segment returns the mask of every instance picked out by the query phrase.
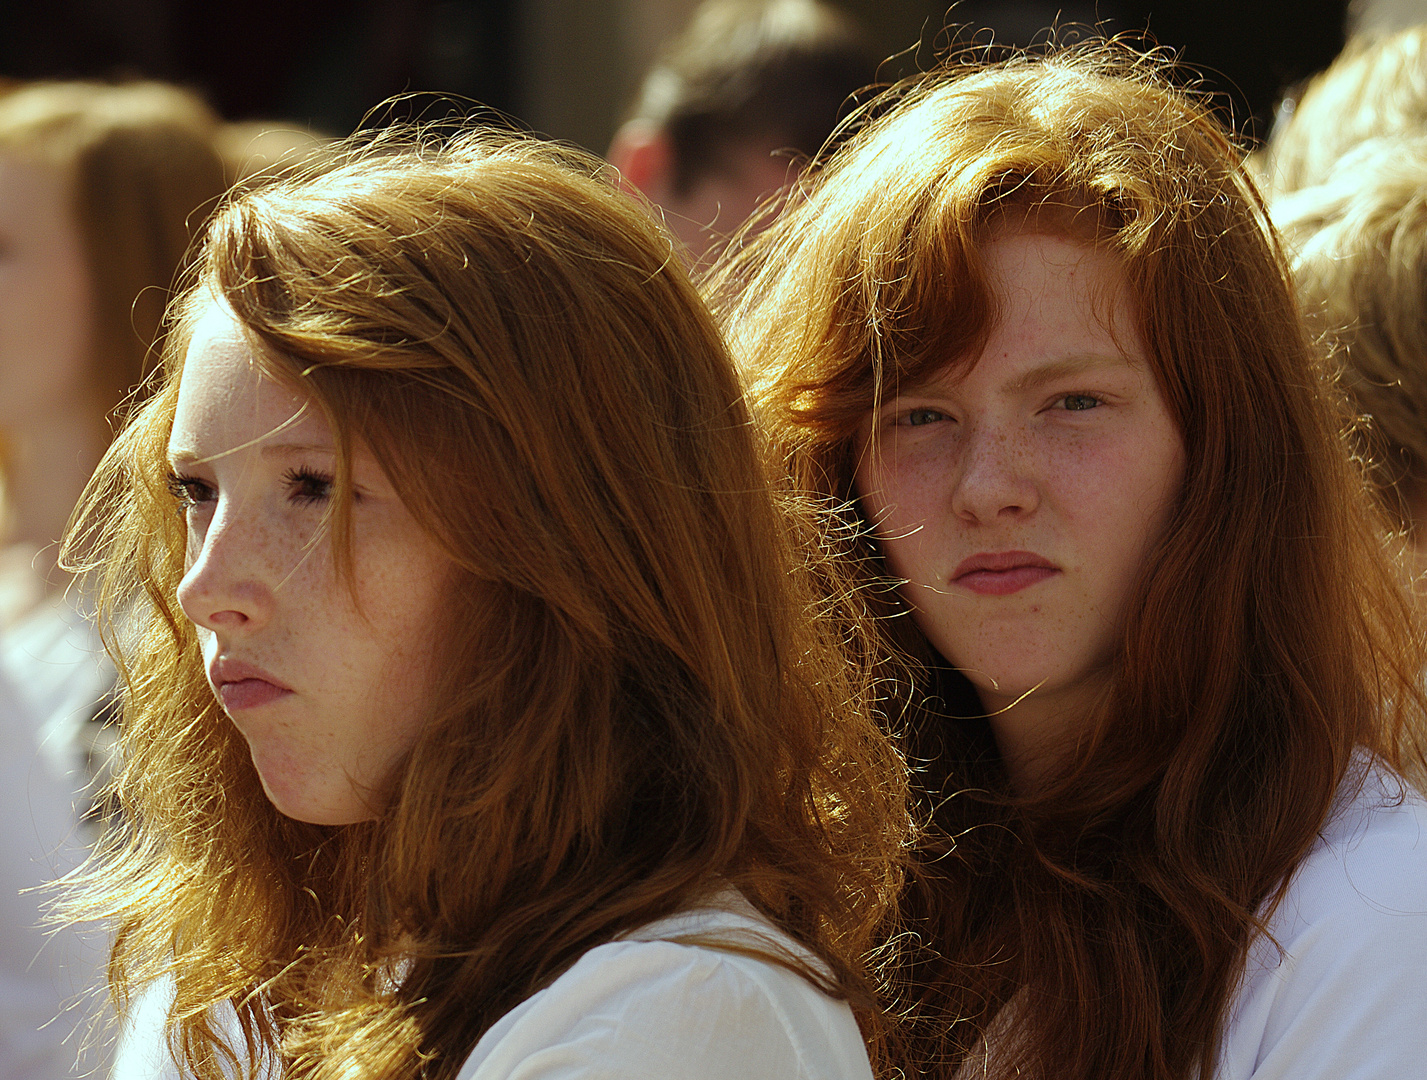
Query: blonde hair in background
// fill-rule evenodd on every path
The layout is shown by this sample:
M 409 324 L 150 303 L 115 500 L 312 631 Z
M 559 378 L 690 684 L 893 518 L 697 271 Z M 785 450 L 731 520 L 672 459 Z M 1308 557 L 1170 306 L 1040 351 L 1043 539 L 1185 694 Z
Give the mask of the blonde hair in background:
M 310 129 L 289 123 L 266 121 L 245 121 L 223 124 L 218 131 L 215 144 L 225 164 L 230 185 L 247 190 L 277 178 L 297 175 L 314 167 L 333 140 Z
M 288 1077 L 451 1077 L 486 1027 L 597 944 L 733 886 L 818 958 L 821 971 L 775 956 L 856 1005 L 874 1034 L 878 1023 L 862 959 L 896 891 L 908 825 L 901 762 L 874 719 L 869 671 L 847 662 L 839 643 L 859 630 L 843 605 L 815 600 L 801 537 L 813 534 L 809 505 L 773 493 L 726 349 L 663 234 L 590 156 L 534 141 L 478 131 L 443 149 L 391 138 L 347 149 L 328 170 L 243 193 L 216 218 L 166 348 L 161 387 L 122 432 L 93 482 L 68 554 L 101 578 L 105 626 L 125 683 L 124 770 L 115 787 L 128 830 L 110 836 L 84 878 L 76 910 L 108 917 L 116 928 L 111 977 L 121 1011 L 140 987 L 166 975 L 174 982 L 172 1046 L 195 1076 L 216 1080 L 226 1068 L 273 1057 Z M 208 689 L 195 631 L 174 599 L 184 567 L 184 529 L 170 493 L 166 457 L 190 317 L 215 295 L 251 333 L 263 370 L 320 407 L 341 446 L 332 529 L 341 565 L 351 446 L 361 439 L 460 572 L 440 635 L 447 644 L 438 701 L 379 820 L 339 829 L 284 819 L 263 796 L 245 744 Z M 243 1045 L 229 1046 L 212 1009 L 236 1007 Z
M 101 398 L 113 406 L 141 380 L 150 351 L 158 342 L 162 315 L 190 244 L 227 186 L 223 164 L 213 144 L 218 121 L 201 99 L 183 89 L 154 81 L 111 85 L 81 81 L 27 84 L 0 98 L 0 150 L 54 167 L 71 187 L 71 199 L 93 283 L 93 376 Z
M 1279 197 L 1272 206 L 1273 220 L 1282 233 L 1305 312 L 1321 333 L 1341 347 L 1346 385 L 1369 420 L 1363 431 L 1363 451 L 1370 456 L 1391 508 L 1408 525 L 1427 488 L 1427 128 L 1421 137 L 1371 139 L 1341 159 L 1321 184 Z
M 1326 182 L 1341 157 L 1364 141 L 1383 136 L 1415 136 L 1427 132 L 1427 24 L 1383 38 L 1363 37 L 1351 39 L 1332 64 L 1309 82 L 1288 113 L 1285 106 L 1260 160 L 1269 192 L 1286 193 Z

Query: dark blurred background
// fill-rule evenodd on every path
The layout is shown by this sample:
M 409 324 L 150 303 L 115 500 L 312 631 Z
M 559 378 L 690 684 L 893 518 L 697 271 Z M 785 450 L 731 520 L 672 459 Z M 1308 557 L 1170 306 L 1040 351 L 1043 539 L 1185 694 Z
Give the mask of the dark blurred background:
M 404 91 L 437 91 L 470 98 L 516 117 L 536 130 L 602 151 L 660 42 L 682 27 L 697 0 L 245 0 L 241 3 L 200 3 L 195 0 L 0 0 L 0 74 L 14 79 L 147 76 L 171 80 L 200 90 L 227 119 L 295 120 L 332 134 L 346 134 L 377 102 Z M 944 0 L 841 0 L 839 5 L 864 22 L 884 56 L 884 76 L 893 78 L 927 66 L 956 23 L 991 27 L 1000 42 L 1028 43 L 1051 22 L 1098 22 L 1110 32 L 1145 32 L 1175 51 L 1219 93 L 1236 126 L 1251 137 L 1263 136 L 1280 93 L 1328 63 L 1343 43 L 1346 0 L 1104 0 L 1098 4 L 967 0 L 948 13 Z

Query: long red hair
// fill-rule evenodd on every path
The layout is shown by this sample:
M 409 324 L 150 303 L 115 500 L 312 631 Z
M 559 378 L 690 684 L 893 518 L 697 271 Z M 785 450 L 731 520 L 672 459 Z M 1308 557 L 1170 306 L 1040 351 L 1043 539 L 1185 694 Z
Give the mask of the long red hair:
M 800 487 L 856 511 L 852 484 L 864 420 L 885 393 L 977 354 L 998 312 L 979 249 L 998 214 L 1048 203 L 1092 209 L 1099 242 L 1118 256 L 1140 316 L 1140 333 L 1187 454 L 1182 496 L 1127 605 L 1113 678 L 1089 738 L 1056 781 L 1032 798 L 1012 795 L 972 686 L 934 654 L 903 609 L 870 537 L 857 561 L 869 606 L 887 616 L 867 652 L 887 673 L 886 708 L 905 724 L 928 830 L 916 880 L 905 896 L 902 996 L 907 1073 L 952 1076 L 988 1044 L 995 1072 L 1056 1080 L 1179 1080 L 1211 1071 L 1227 1005 L 1251 940 L 1315 838 L 1361 751 L 1409 774 L 1422 765 L 1421 649 L 1385 549 L 1390 531 L 1342 437 L 1349 418 L 1328 365 L 1305 334 L 1280 250 L 1235 144 L 1204 104 L 1171 87 L 1157 60 L 1104 43 L 984 64 L 952 64 L 908 85 L 810 178 L 787 214 L 734 257 L 709 284 L 756 405 Z
M 164 975 L 172 980 L 171 1045 L 189 1073 L 210 1080 L 270 1058 L 290 1077 L 452 1078 L 485 1029 L 599 943 L 734 887 L 818 960 L 811 964 L 773 955 L 873 1016 L 862 957 L 896 889 L 907 818 L 900 761 L 872 718 L 867 679 L 839 651 L 847 625 L 817 611 L 793 526 L 804 515 L 773 493 L 724 343 L 661 231 L 585 154 L 531 141 L 475 132 L 444 148 L 395 141 L 350 151 L 324 172 L 241 193 L 215 217 L 167 348 L 160 389 L 131 419 L 97 473 L 68 552 L 100 576 L 107 638 L 125 684 L 120 829 L 102 844 L 77 905 L 115 926 L 111 979 L 121 1010 L 135 990 Z M 440 706 L 427 721 L 378 820 L 335 829 L 285 819 L 263 796 L 247 747 L 207 686 L 197 635 L 175 600 L 185 563 L 184 527 L 169 488 L 167 450 L 192 314 L 220 296 L 251 335 L 262 371 L 312 400 L 340 442 L 336 488 L 350 492 L 348 455 L 356 439 L 370 447 L 414 516 L 459 568 L 442 626 Z M 346 525 L 339 497 L 331 524 L 340 566 Z M 214 1009 L 236 1009 L 237 1036 Z

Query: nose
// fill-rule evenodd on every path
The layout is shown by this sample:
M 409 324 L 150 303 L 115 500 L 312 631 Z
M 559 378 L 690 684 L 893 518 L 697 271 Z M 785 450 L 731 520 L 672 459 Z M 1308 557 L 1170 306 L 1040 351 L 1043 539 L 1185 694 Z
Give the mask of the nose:
M 1039 505 L 1040 491 L 1032 466 L 1032 455 L 1022 434 L 993 425 L 972 425 L 963 442 L 960 467 L 955 477 L 952 493 L 952 509 L 959 518 L 970 523 L 989 524 L 1032 514 Z
M 190 523 L 187 543 L 189 564 L 177 590 L 179 604 L 186 616 L 198 626 L 217 632 L 245 631 L 260 628 L 273 616 L 275 597 L 259 526 L 246 521 L 222 501 L 205 527 Z

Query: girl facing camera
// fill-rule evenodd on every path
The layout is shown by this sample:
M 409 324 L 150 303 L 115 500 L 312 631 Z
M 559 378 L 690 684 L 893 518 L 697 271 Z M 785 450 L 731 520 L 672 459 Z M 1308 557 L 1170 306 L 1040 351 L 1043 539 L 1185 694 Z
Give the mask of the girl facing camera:
M 1151 59 L 1105 45 L 989 64 L 953 64 L 909 86 L 805 185 L 804 199 L 750 245 L 714 288 L 761 414 L 806 492 L 845 503 L 866 537 L 857 567 L 883 620 L 868 652 L 892 678 L 885 705 L 903 717 L 928 834 L 904 900 L 909 938 L 901 973 L 908 1074 L 1091 1080 L 1399 1077 L 1419 1071 L 1427 1032 L 1427 808 L 1423 801 L 1422 652 L 1389 558 L 1390 530 L 1342 439 L 1346 413 L 1325 363 L 1304 333 L 1278 246 L 1232 141 L 1203 105 L 1172 89 Z
M 119 1074 L 224 1077 L 234 1068 L 290 1077 L 869 1077 L 854 1008 L 876 1025 L 861 958 L 894 890 L 903 827 L 898 760 L 869 716 L 867 681 L 836 649 L 847 622 L 814 614 L 792 506 L 774 501 L 727 354 L 663 234 L 578 153 L 479 133 L 439 150 L 419 145 L 359 148 L 325 172 L 240 195 L 210 226 L 194 283 L 177 304 L 160 386 L 124 429 L 96 478 L 71 550 L 99 575 L 126 697 L 119 799 L 128 831 L 110 838 L 90 874 L 86 903 L 116 927 L 111 977 L 128 1029 Z

